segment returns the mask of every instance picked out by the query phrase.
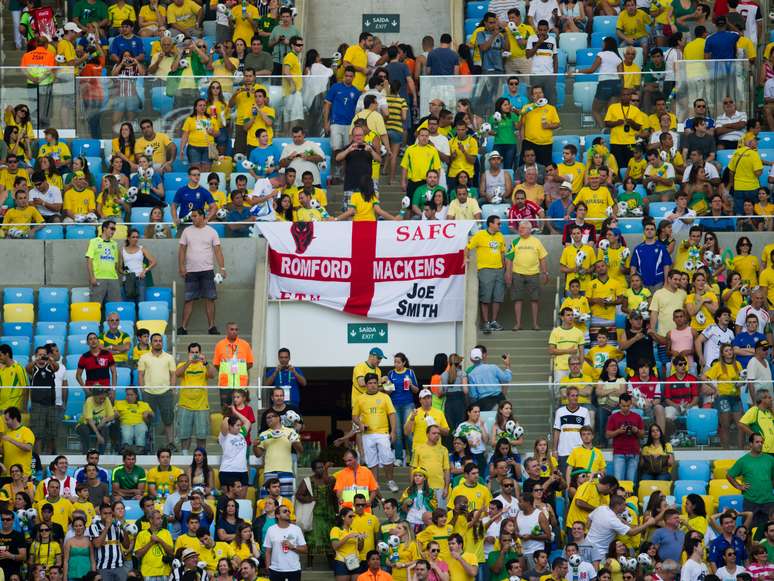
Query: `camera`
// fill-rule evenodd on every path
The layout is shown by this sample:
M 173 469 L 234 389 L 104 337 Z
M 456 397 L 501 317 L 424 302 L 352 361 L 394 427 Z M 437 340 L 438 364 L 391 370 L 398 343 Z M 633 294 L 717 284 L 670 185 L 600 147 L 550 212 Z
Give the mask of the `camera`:
M 359 150 L 364 150 L 365 148 L 365 144 L 359 144 L 358 147 Z
M 623 128 L 626 133 L 627 131 L 627 133 L 631 131 L 631 128 L 629 124 L 627 124 L 629 123 L 625 124 Z

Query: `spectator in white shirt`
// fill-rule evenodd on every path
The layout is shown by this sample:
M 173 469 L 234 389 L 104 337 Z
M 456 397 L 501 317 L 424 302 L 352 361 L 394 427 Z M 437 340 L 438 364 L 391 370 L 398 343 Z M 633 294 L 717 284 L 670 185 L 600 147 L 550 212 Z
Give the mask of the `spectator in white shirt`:
M 715 121 L 715 134 L 718 147 L 724 149 L 737 149 L 739 141 L 742 137 L 746 127 L 747 121 L 747 116 L 745 112 L 737 110 L 733 97 L 727 96 L 723 98 L 723 113 L 718 116 Z
M 756 341 L 754 355 L 749 361 L 746 368 L 749 394 L 752 401 L 756 401 L 756 396 L 759 392 L 765 391 L 772 395 L 772 372 L 768 357 L 771 346 L 768 340 L 763 339 Z

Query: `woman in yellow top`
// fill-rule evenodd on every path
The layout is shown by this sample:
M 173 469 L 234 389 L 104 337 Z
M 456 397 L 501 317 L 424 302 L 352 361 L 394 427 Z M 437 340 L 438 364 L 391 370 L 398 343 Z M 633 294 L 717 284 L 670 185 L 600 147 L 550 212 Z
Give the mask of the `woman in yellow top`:
M 159 36 L 161 29 L 166 25 L 166 8 L 159 4 L 159 0 L 149 0 L 149 2 L 141 7 L 138 16 L 138 24 L 139 26 L 138 35 L 142 37 L 150 37 Z
M 558 468 L 558 460 L 550 453 L 547 438 L 541 438 L 536 439 L 533 450 L 533 457 L 539 464 L 541 477 L 550 477 L 553 471 Z
M 3 139 L 7 147 L 7 155 L 13 154 L 17 156 L 20 162 L 28 161 L 32 159 L 30 147 L 28 142 L 24 140 L 21 132 L 19 128 L 11 125 L 5 127 L 3 134 Z
M 64 185 L 62 176 L 56 171 L 56 165 L 54 159 L 50 156 L 46 156 L 37 158 L 36 168 L 34 169 L 41 171 L 45 174 L 45 180 L 52 186 L 57 187 L 62 193 Z
M 34 129 L 31 121 L 31 117 L 29 107 L 23 103 L 15 106 L 8 105 L 5 110 L 4 121 L 6 126 L 18 127 L 20 130 L 20 139 L 26 143 L 27 150 L 35 137 Z M 28 158 L 30 160 L 31 154 Z
M 251 558 L 260 559 L 261 553 L 260 544 L 255 542 L 253 535 L 253 531 L 249 523 L 242 523 L 237 526 L 236 536 L 231 544 L 235 557 L 240 563 L 246 559 Z
M 384 219 L 393 220 L 399 219 L 381 208 L 378 196 L 374 189 L 373 182 L 370 176 L 365 176 L 361 179 L 360 190 L 353 193 L 348 205 L 348 209 L 343 213 L 334 219 L 337 221 L 346 221 L 352 219 L 352 221 L 377 221 L 377 216 Z
M 613 540 L 609 546 L 604 567 L 610 571 L 612 576 L 612 581 L 623 581 L 623 572 L 619 558 L 622 557 L 628 557 L 628 550 L 625 544 L 619 540 Z
M 112 140 L 112 155 L 119 157 L 122 161 L 121 172 L 127 175 L 138 169 L 134 159 L 135 151 L 135 142 L 136 140 L 133 127 L 131 123 L 122 123 L 120 127 L 118 136 Z
M 7 494 L 9 498 L 15 498 L 16 494 L 22 492 L 28 494 L 30 498 L 33 498 L 35 492 L 33 483 L 24 476 L 23 467 L 19 464 L 15 464 L 10 467 L 10 472 L 11 482 L 3 485 L 2 490 Z
M 688 494 L 683 501 L 686 515 L 681 518 L 686 532 L 693 530 L 700 532 L 703 536 L 706 532 L 708 526 L 706 509 L 704 499 L 699 494 Z
M 640 455 L 640 480 L 671 480 L 670 472 L 674 462 L 673 450 L 671 444 L 667 441 L 661 428 L 656 424 L 652 424 L 649 429 L 646 444 L 642 447 Z
M 396 527 L 400 541 L 400 544 L 397 549 L 397 561 L 390 560 L 392 568 L 392 576 L 395 581 L 407 581 L 408 577 L 408 569 L 413 566 L 420 557 L 419 553 L 408 523 L 401 521 Z
M 729 310 L 731 314 L 731 320 L 735 321 L 738 313 L 744 303 L 745 297 L 741 292 L 742 282 L 742 277 L 738 272 L 732 271 L 728 273 L 727 287 L 722 293 L 722 299 L 723 303 Z M 749 296 L 749 288 L 746 295 Z
M 229 197 L 224 191 L 220 190 L 220 176 L 215 172 L 210 172 L 207 177 L 207 181 L 208 189 L 219 209 L 229 205 Z
M 43 566 L 46 570 L 53 566 L 62 567 L 62 552 L 61 545 L 57 542 L 52 540 L 52 533 L 50 525 L 45 523 L 40 523 L 35 541 L 34 540 L 29 549 L 28 564 L 31 567 L 37 565 Z
M 710 326 L 714 321 L 714 315 L 719 307 L 718 297 L 707 287 L 707 277 L 705 271 L 701 270 L 695 273 L 693 277 L 693 292 L 687 296 L 685 303 L 685 309 L 692 318 L 691 323 L 691 327 L 699 332 Z
M 335 520 L 330 532 L 331 547 L 335 551 L 334 572 L 336 581 L 355 581 L 359 575 L 359 551 L 363 548 L 364 538 L 357 532 L 352 531 L 351 527 L 355 514 L 353 510 L 345 507 L 341 509 Z
M 122 438 L 125 445 L 143 449 L 145 446 L 148 427 L 148 422 L 153 418 L 153 412 L 148 403 L 143 401 L 139 401 L 138 389 L 131 387 L 127 387 L 125 400 L 116 400 L 114 410 L 118 415 Z
M 631 251 L 624 252 L 624 247 L 621 243 L 621 238 L 614 228 L 607 228 L 603 230 L 597 252 L 597 260 L 603 260 L 608 266 L 609 277 L 620 283 L 621 288 L 627 288 L 626 277 L 629 272 L 630 257 Z M 604 239 L 607 243 L 602 242 Z
M 715 405 L 719 411 L 719 434 L 722 447 L 728 448 L 729 441 L 728 437 L 731 420 L 737 423 L 741 417 L 741 402 L 739 396 L 739 386 L 738 382 L 742 369 L 740 364 L 735 358 L 732 344 L 721 344 L 720 349 L 720 357 L 700 379 L 711 382 L 703 386 L 704 396 L 714 396 Z M 737 446 L 742 449 L 742 431 L 737 431 Z
M 124 199 L 124 189 L 113 175 L 104 176 L 107 184 L 98 197 L 96 205 L 97 212 L 100 218 L 105 219 L 110 218 L 122 220 L 122 212 L 126 212 L 127 216 L 131 211 L 131 207 Z
M 286 222 L 293 222 L 293 212 L 291 196 L 283 193 L 275 203 L 275 216 L 277 221 Z
M 760 262 L 757 256 L 752 253 L 752 244 L 749 238 L 745 236 L 741 236 L 736 243 L 736 250 L 737 256 L 734 257 L 730 266 L 741 275 L 742 282 L 750 287 L 754 287 L 758 285 L 758 276 L 761 269 Z
M 213 115 L 207 108 L 207 101 L 201 98 L 196 100 L 191 114 L 185 121 L 182 128 L 182 135 L 180 147 L 180 160 L 186 155 L 190 164 L 199 166 L 202 172 L 209 172 L 211 165 L 209 146 L 215 143 L 215 138 L 220 129 L 217 113 Z

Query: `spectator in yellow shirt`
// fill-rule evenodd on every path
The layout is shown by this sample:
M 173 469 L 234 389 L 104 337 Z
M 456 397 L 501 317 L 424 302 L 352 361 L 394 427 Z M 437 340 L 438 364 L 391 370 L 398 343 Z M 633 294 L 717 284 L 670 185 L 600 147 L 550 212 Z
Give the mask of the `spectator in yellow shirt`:
M 475 137 L 468 135 L 468 127 L 463 113 L 457 113 L 454 123 L 456 131 L 456 137 L 452 138 L 449 143 L 450 151 L 450 163 L 448 173 L 448 182 L 450 188 L 457 183 L 456 176 L 462 171 L 466 171 L 469 175 L 473 175 L 475 170 L 474 166 L 478 153 L 478 143 Z
M 15 207 L 7 210 L 3 221 L 4 227 L 3 232 L 6 237 L 13 238 L 27 238 L 34 234 L 43 226 L 29 226 L 33 223 L 44 224 L 44 219 L 35 207 L 29 205 L 29 193 L 23 190 L 19 190 L 14 194 Z

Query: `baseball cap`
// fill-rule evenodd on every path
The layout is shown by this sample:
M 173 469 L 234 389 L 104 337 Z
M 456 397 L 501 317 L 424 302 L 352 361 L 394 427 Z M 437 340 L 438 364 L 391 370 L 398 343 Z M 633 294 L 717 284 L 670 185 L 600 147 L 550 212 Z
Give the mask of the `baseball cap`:
M 0 502 L 7 502 L 10 500 L 7 491 L 3 490 L 0 490 Z
M 764 339 L 760 339 L 762 340 L 758 340 L 755 344 L 755 349 L 761 348 L 766 349 L 770 349 L 771 345 L 768 340 Z
M 181 556 L 181 560 L 185 560 L 190 557 L 194 556 L 198 557 L 198 553 L 193 549 L 188 548 L 183 551 L 183 552 Z
M 502 156 L 497 150 L 493 150 L 485 157 L 488 159 L 497 158 L 501 158 L 502 160 Z
M 590 169 L 588 173 L 589 176 L 599 176 L 599 171 L 596 169 Z
M 378 347 L 374 347 L 369 351 L 369 355 L 373 355 L 381 359 L 387 358 L 383 351 L 379 348 Z
M 78 33 L 82 32 L 81 28 L 75 23 L 73 22 L 67 22 L 64 26 L 64 31 L 70 31 Z
M 559 187 L 562 188 L 568 189 L 568 190 L 572 191 L 572 183 L 568 181 L 563 181 Z
M 85 172 L 81 171 L 83 170 L 78 170 L 73 173 L 73 177 L 81 178 L 85 178 Z
M 726 25 L 727 23 L 727 18 L 724 16 L 718 16 L 715 20 L 715 24 L 718 26 Z
M 418 397 L 421 399 L 425 397 L 432 397 L 432 392 L 428 389 L 422 389 L 419 393 Z
M 470 357 L 471 361 L 479 361 L 483 359 L 483 354 L 480 348 L 473 348 L 470 353 Z

